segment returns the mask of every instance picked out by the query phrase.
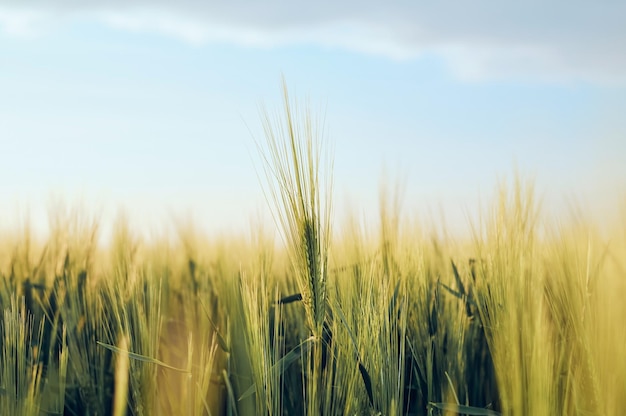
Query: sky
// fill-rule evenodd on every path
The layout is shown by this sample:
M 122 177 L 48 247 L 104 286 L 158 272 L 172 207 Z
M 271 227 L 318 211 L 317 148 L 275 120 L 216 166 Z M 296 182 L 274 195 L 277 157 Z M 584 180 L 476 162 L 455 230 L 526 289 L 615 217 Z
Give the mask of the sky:
M 334 202 L 338 222 L 348 210 L 363 218 L 376 218 L 380 183 L 403 183 L 403 212 L 424 218 L 445 219 L 451 229 L 461 229 L 490 198 L 498 181 L 519 174 L 534 181 L 540 198 L 557 213 L 577 202 L 600 216 L 603 208 L 614 206 L 626 189 L 626 36 L 626 3 L 618 1 L 493 2 L 489 1 L 391 2 L 195 1 L 41 1 L 2 0 L 0 10 L 0 226 L 12 228 L 28 217 L 36 230 L 46 230 L 47 212 L 60 201 L 98 216 L 106 226 L 122 208 L 137 226 L 152 230 L 190 216 L 207 233 L 241 232 L 267 213 L 255 140 L 263 142 L 260 106 L 276 112 L 281 108 L 281 76 L 285 77 L 292 98 L 310 103 L 311 111 L 323 117 L 325 133 L 334 150 Z

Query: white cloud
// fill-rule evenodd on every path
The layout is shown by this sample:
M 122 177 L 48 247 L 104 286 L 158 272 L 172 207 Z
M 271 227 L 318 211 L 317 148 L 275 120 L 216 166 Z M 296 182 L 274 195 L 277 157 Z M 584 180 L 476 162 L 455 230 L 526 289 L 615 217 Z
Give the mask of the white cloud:
M 578 81 L 612 85 L 626 85 L 626 55 L 623 51 L 626 40 L 626 3 L 605 1 L 586 2 L 577 0 L 542 2 L 535 0 L 499 3 L 484 0 L 427 2 L 399 1 L 384 4 L 365 0 L 353 3 L 322 0 L 300 4 L 285 0 L 266 2 L 235 0 L 228 2 L 181 0 L 174 2 L 162 0 L 139 0 L 131 3 L 120 0 L 46 1 L 30 2 L 27 10 L 21 0 L 4 0 L 0 10 L 0 28 L 9 35 L 32 36 L 38 32 L 69 21 L 89 19 L 99 21 L 117 29 L 171 36 L 195 44 L 214 42 L 229 43 L 257 47 L 274 47 L 298 44 L 314 44 L 383 56 L 393 59 L 413 59 L 425 53 L 440 57 L 451 71 L 461 79 L 472 81 L 495 79 L 522 79 L 564 82 Z
M 44 23 L 49 22 L 47 13 L 44 13 L 33 10 L 23 9 L 11 10 L 13 9 L 4 10 L 0 9 L 0 28 L 6 33 L 11 36 L 27 37 L 31 37 L 35 36 L 42 31 Z

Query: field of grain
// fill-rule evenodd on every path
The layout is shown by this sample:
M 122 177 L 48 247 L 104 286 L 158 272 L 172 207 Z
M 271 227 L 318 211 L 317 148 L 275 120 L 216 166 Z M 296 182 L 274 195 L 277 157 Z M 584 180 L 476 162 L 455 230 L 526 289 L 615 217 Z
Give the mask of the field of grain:
M 36 241 L 27 227 L 16 236 L 2 236 L 0 254 L 0 415 L 225 415 L 619 415 L 626 409 L 626 331 L 626 209 L 606 234 L 594 224 L 574 215 L 553 219 L 544 217 L 531 183 L 518 176 L 500 186 L 496 199 L 473 225 L 473 238 L 461 240 L 428 231 L 418 220 L 400 214 L 398 195 L 391 191 L 381 193 L 378 223 L 362 224 L 355 218 L 338 229 L 332 223 L 332 158 L 309 111 L 292 106 L 287 96 L 280 117 L 264 114 L 266 141 L 258 145 L 266 165 L 260 175 L 276 223 L 254 226 L 248 238 L 211 238 L 198 234 L 192 225 L 179 227 L 177 236 L 144 242 L 123 219 L 118 222 L 110 247 L 98 247 L 99 223 L 80 213 L 59 212 L 46 242 Z M 274 228 L 283 238 L 274 243 Z

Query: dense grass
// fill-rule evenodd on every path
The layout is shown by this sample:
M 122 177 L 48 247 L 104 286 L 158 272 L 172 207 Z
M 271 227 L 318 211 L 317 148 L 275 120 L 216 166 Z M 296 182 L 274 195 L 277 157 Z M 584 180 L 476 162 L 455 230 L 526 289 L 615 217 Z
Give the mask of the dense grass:
M 623 330 L 626 303 L 626 210 L 609 234 L 601 234 L 596 226 L 575 216 L 557 221 L 543 216 L 531 185 L 519 179 L 499 187 L 499 195 L 474 228 L 474 239 L 459 241 L 433 232 L 400 215 L 397 195 L 382 192 L 379 224 L 360 225 L 356 219 L 343 224 L 331 246 L 331 170 L 315 120 L 285 97 L 284 117 L 265 115 L 267 142 L 258 144 L 266 162 L 267 194 L 286 248 L 276 248 L 269 225 L 254 227 L 250 237 L 212 240 L 196 233 L 192 225 L 180 226 L 176 238 L 150 242 L 139 240 L 128 223 L 120 219 L 110 248 L 97 247 L 98 223 L 75 212 L 58 212 L 47 241 L 37 245 L 27 227 L 18 237 L 5 236 L 0 251 L 0 305 L 4 314 L 0 326 L 0 415 L 185 415 L 316 414 L 618 415 L 626 408 L 626 334 Z

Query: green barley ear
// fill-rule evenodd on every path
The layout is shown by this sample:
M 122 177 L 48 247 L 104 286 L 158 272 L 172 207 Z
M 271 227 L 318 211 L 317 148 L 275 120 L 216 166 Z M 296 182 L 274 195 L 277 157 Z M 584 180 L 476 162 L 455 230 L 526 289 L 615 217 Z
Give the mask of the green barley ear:
M 308 107 L 301 111 L 296 104 L 290 101 L 285 81 L 283 77 L 284 115 L 272 117 L 266 110 L 262 109 L 263 125 L 267 147 L 259 146 L 269 184 L 269 193 L 268 198 L 273 204 L 275 221 L 279 224 L 289 251 L 291 260 L 302 296 L 310 329 L 315 338 L 321 338 L 327 303 L 326 294 L 328 253 L 330 233 L 331 191 L 332 162 L 325 151 L 321 121 L 313 118 Z M 327 173 L 327 177 L 322 178 L 320 173 Z

